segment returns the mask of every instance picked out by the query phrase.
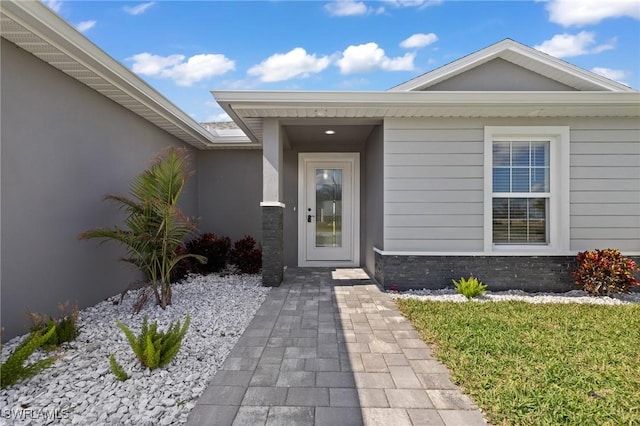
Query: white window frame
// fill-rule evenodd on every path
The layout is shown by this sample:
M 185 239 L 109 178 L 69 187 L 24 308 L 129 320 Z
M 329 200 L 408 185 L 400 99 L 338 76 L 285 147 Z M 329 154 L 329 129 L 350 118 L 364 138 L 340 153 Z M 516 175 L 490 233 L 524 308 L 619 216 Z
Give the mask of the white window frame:
M 569 252 L 570 242 L 570 146 L 570 126 L 484 126 L 484 252 L 498 252 L 508 254 L 529 254 L 533 253 L 556 254 L 564 254 Z M 549 236 L 547 244 L 493 244 L 493 142 L 501 140 L 550 140 L 549 164 L 550 188 L 547 218 L 548 216 L 547 231 Z M 541 194 L 545 199 L 547 194 Z

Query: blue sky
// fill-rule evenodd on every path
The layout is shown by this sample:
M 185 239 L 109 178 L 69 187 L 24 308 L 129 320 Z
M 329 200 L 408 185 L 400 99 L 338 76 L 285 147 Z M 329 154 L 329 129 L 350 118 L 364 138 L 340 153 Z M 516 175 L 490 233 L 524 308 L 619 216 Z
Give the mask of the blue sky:
M 209 93 L 211 89 L 367 91 L 384 90 L 506 38 L 510 38 L 635 88 L 640 88 L 640 0 L 464 1 L 418 0 L 360 1 L 152 1 L 148 2 L 45 0 L 46 4 L 106 52 L 129 68 L 198 121 L 218 121 L 226 118 Z

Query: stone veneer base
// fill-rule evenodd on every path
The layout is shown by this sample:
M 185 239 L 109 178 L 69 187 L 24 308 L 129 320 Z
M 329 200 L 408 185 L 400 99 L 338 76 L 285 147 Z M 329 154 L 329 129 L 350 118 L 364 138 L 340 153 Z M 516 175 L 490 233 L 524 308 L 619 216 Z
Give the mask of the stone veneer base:
M 576 265 L 575 256 L 414 256 L 384 255 L 375 252 L 375 279 L 387 290 L 392 284 L 400 290 L 417 289 L 439 289 L 453 287 L 452 280 L 472 276 L 478 277 L 492 291 L 500 291 L 516 289 L 532 292 L 563 292 L 577 289 L 570 274 Z
M 262 206 L 262 278 L 263 286 L 278 286 L 283 282 L 284 261 L 283 248 L 284 244 L 283 239 L 283 207 L 279 206 Z

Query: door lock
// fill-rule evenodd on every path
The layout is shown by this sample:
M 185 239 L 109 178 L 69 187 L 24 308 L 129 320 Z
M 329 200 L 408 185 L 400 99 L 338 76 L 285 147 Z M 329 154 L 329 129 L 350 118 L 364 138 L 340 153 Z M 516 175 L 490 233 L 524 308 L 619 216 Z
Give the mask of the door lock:
M 312 222 L 312 219 L 311 218 L 316 216 L 314 215 L 308 215 L 307 218 L 307 222 L 310 223 Z

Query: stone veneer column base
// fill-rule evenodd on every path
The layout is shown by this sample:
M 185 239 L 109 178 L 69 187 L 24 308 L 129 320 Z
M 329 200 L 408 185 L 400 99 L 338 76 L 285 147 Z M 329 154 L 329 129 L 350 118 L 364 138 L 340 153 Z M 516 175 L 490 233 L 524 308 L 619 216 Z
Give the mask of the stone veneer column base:
M 279 286 L 283 280 L 284 263 L 283 248 L 283 207 L 279 206 L 262 206 L 262 280 L 263 286 Z

